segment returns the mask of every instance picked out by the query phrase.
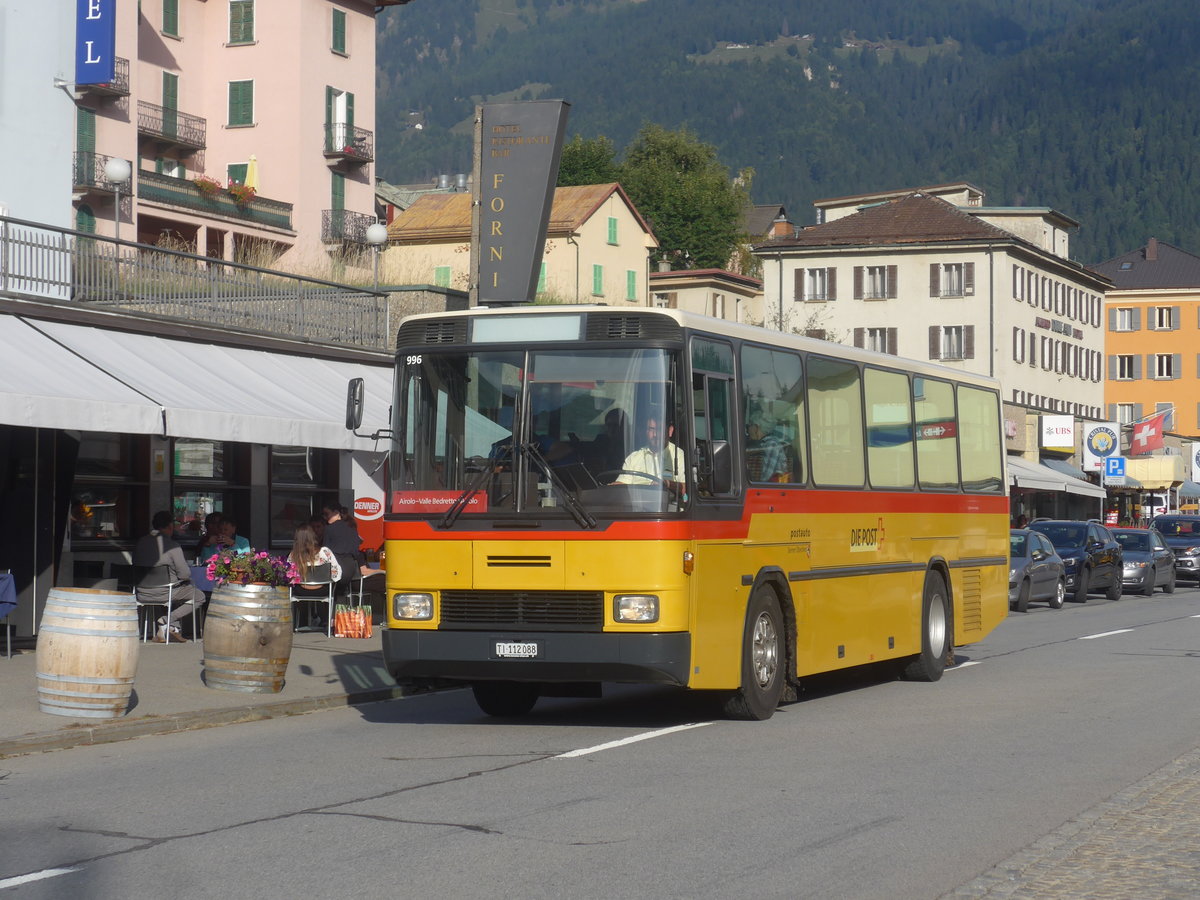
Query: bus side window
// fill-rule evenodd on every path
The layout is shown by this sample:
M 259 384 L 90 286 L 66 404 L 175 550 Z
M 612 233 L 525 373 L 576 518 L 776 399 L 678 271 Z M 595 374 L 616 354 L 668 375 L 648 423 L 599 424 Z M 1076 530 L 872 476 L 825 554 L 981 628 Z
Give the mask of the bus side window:
M 751 482 L 803 483 L 806 477 L 802 363 L 799 354 L 746 345 L 742 349 L 742 408 L 744 424 L 740 437 L 747 474 Z

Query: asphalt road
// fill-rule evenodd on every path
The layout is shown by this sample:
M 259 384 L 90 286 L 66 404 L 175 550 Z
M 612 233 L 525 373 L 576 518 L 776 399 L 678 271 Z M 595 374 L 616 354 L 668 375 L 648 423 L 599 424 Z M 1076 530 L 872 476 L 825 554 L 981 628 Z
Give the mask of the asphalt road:
M 934 686 L 893 681 L 871 669 L 824 678 L 766 723 L 715 721 L 699 696 L 666 689 L 617 688 L 600 700 L 543 700 L 524 721 L 488 720 L 465 692 L 454 692 L 301 716 L 0 761 L 0 897 L 360 897 L 703 898 L 711 897 L 934 898 L 950 891 L 1101 801 L 1198 745 L 1194 692 L 1200 643 L 1200 591 L 1184 587 L 1176 595 L 1106 601 L 1014 614 L 985 642 L 958 651 L 959 664 Z

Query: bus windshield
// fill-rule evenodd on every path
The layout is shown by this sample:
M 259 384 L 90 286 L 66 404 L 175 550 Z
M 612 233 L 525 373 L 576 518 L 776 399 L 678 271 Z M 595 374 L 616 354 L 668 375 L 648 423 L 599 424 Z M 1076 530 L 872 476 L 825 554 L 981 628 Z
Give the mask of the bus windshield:
M 680 430 L 686 419 L 675 406 L 679 399 L 677 354 L 663 349 L 533 350 L 422 352 L 401 365 L 396 408 L 402 413 L 393 448 L 389 505 L 390 512 L 425 515 L 448 527 L 460 514 L 574 518 L 581 526 L 594 527 L 594 517 L 678 512 L 686 501 L 691 474 Z

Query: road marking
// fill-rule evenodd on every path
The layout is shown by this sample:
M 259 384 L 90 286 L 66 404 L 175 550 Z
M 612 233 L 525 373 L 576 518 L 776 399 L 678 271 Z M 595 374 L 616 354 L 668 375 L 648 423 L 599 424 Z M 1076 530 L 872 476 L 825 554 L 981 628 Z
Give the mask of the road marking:
M 1134 629 L 1122 629 L 1118 630 L 1079 637 L 1079 640 L 1088 640 L 1126 633 L 1132 632 Z
M 700 722 L 671 727 L 641 734 L 591 747 L 578 749 L 561 754 L 553 758 L 563 759 L 568 758 L 574 758 L 634 743 L 712 724 L 712 722 Z
M 43 870 L 25 875 L 12 877 L 0 880 L 0 890 L 18 886 L 24 884 L 54 877 L 76 871 L 78 867 L 67 867 L 63 868 L 56 868 Z
M 962 663 L 957 663 L 953 666 L 944 671 L 950 672 L 970 667 L 979 665 L 980 661 L 966 661 Z

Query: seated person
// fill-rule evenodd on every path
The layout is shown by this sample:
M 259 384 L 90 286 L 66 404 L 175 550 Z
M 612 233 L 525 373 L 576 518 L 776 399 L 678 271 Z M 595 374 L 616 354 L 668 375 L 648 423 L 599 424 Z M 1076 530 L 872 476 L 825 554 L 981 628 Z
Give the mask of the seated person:
M 306 524 L 298 527 L 295 532 L 293 546 L 288 558 L 296 567 L 299 583 L 292 585 L 291 594 L 294 599 L 328 600 L 330 587 L 325 583 L 308 581 L 311 569 L 324 564 L 330 565 L 330 580 L 335 583 L 341 580 L 343 572 L 336 554 L 326 546 L 319 542 L 311 525 Z M 322 625 L 326 624 L 315 610 L 310 619 L 310 626 Z
M 658 418 L 652 417 L 647 420 L 645 427 L 645 445 L 629 454 L 621 464 L 622 472 L 614 481 L 618 484 L 657 484 L 685 481 L 686 463 L 683 451 L 669 440 L 673 435 L 673 425 L 661 426 Z M 635 473 L 647 473 L 645 478 Z
M 180 546 L 173 538 L 175 518 L 166 510 L 155 513 L 152 519 L 152 530 L 136 542 L 131 559 L 135 566 L 145 567 L 168 566 L 174 583 L 169 590 L 167 586 L 137 589 L 137 596 L 140 603 L 166 605 L 169 597 L 171 605 L 169 623 L 166 615 L 159 618 L 154 642 L 188 642 L 182 635 L 178 622 L 206 601 L 205 594 L 191 583 L 191 573 Z
M 763 413 L 757 413 L 751 416 L 747 429 L 748 438 L 747 449 L 761 465 L 752 466 L 752 480 L 766 482 L 785 482 L 791 479 L 788 449 L 788 444 L 776 435 L 768 418 Z

